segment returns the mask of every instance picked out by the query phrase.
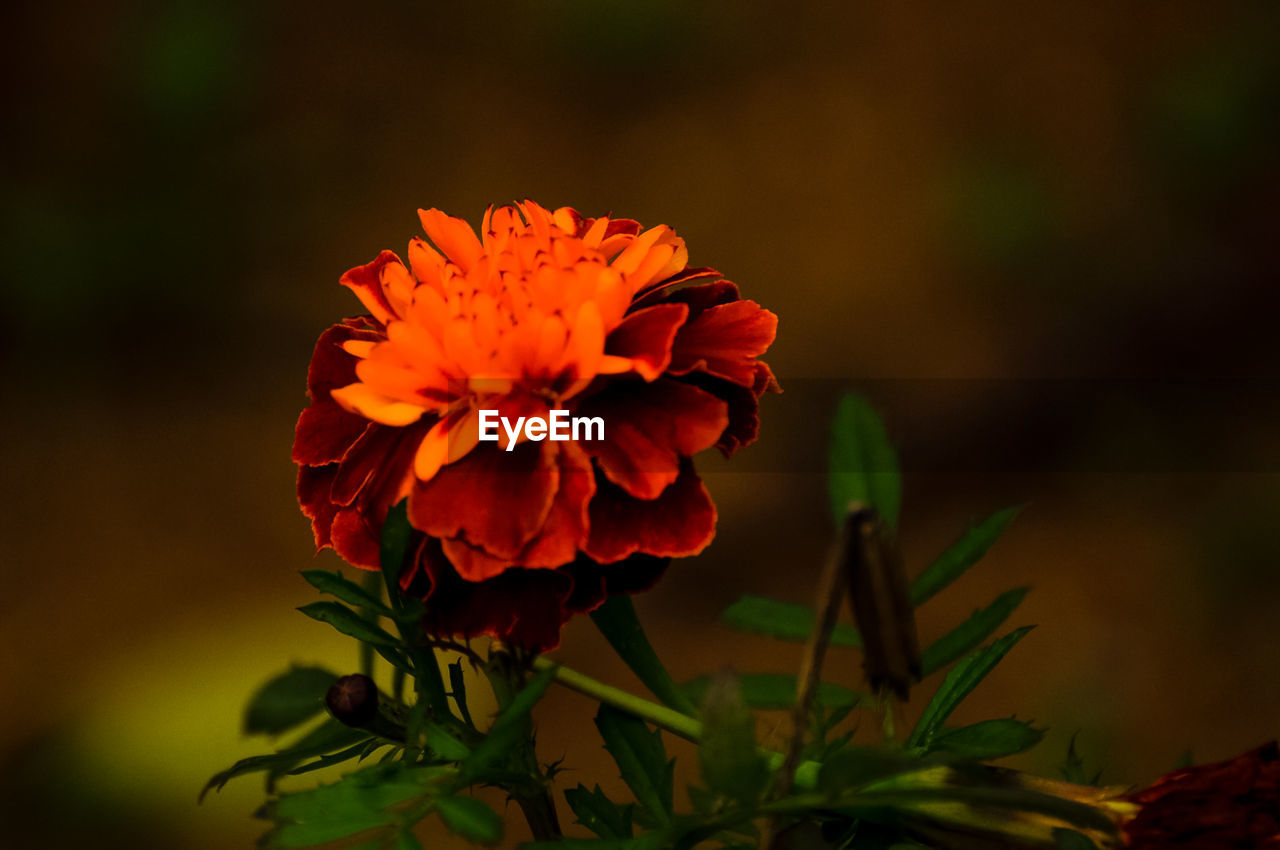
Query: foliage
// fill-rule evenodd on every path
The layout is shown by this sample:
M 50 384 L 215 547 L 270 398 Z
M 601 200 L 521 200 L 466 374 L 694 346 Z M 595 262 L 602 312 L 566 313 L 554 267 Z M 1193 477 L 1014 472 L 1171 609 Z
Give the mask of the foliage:
M 323 570 L 307 571 L 303 578 L 328 598 L 298 609 L 361 643 L 371 668 L 374 652 L 389 665 L 391 692 L 376 687 L 376 707 L 353 728 L 330 718 L 314 724 L 338 675 L 319 667 L 293 667 L 261 686 L 248 705 L 244 725 L 248 733 L 297 737 L 269 753 L 241 761 L 211 778 L 205 792 L 247 773 L 265 773 L 271 799 L 259 814 L 271 823 L 262 845 L 277 848 L 310 847 L 349 837 L 363 847 L 402 850 L 421 846 L 413 831 L 421 821 L 436 816 L 446 829 L 474 843 L 491 845 L 504 840 L 504 820 L 475 790 L 494 786 L 519 804 L 534 834 L 529 849 L 646 850 L 708 846 L 739 850 L 779 839 L 777 846 L 828 848 L 947 847 L 951 836 L 1010 835 L 1031 846 L 1074 848 L 1112 841 L 1115 821 L 1089 802 L 1062 796 L 985 762 L 1025 751 L 1040 742 L 1045 730 L 1010 715 L 952 728 L 946 721 L 1034 626 L 1020 625 L 997 636 L 1029 590 L 1009 589 L 920 652 L 921 675 L 944 674 L 905 740 L 894 735 L 894 696 L 889 692 L 867 693 L 821 677 L 821 651 L 828 645 L 862 647 L 857 624 L 837 623 L 822 632 L 820 608 L 748 594 L 723 611 L 722 622 L 732 629 L 805 645 L 814 664 L 790 671 L 723 672 L 677 685 L 648 640 L 628 596 L 613 597 L 591 615 L 602 636 L 659 702 L 651 702 L 519 650 L 494 644 L 483 658 L 467 644 L 432 645 L 419 627 L 422 605 L 400 592 L 400 575 L 414 537 L 401 502 L 388 515 L 382 535 L 382 587 Z M 830 504 L 838 524 L 852 504 L 874 507 L 891 535 L 898 529 L 903 488 L 888 430 L 864 399 L 850 395 L 838 407 L 830 448 Z M 600 702 L 594 724 L 627 793 L 620 797 L 580 782 L 559 795 L 578 835 L 562 836 L 553 785 L 559 766 L 540 764 L 534 752 L 534 712 L 547 689 L 556 681 Z M 968 530 L 910 583 L 910 604 L 918 607 L 956 582 L 986 554 L 1018 513 L 1009 507 Z M 700 783 L 688 789 L 688 809 L 680 803 L 664 733 L 696 741 Z M 783 753 L 763 748 L 757 738 L 758 711 L 790 710 L 797 731 Z M 492 719 L 471 717 L 463 663 L 485 674 L 501 709 Z M 357 767 L 335 782 L 280 791 L 279 780 L 339 764 Z M 885 732 L 882 744 L 854 743 L 855 731 L 865 725 Z M 1073 745 L 1065 770 L 1076 782 L 1085 778 Z M 449 658 L 447 689 L 439 659 Z

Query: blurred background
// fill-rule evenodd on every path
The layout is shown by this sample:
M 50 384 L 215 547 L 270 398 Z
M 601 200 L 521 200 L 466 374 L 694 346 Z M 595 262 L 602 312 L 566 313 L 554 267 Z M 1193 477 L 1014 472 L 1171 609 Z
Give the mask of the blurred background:
M 718 669 L 792 670 L 799 647 L 730 633 L 716 614 L 744 591 L 809 603 L 829 533 L 821 460 L 827 420 L 839 391 L 858 388 L 883 410 L 907 471 L 902 533 L 909 567 L 918 571 L 973 521 L 1011 503 L 1028 505 L 986 562 L 920 613 L 926 641 L 1015 584 L 1034 588 L 1009 625 L 1039 624 L 955 719 L 1029 715 L 1052 730 L 1039 749 L 1010 763 L 1052 773 L 1071 739 L 1106 782 L 1149 782 L 1191 750 L 1199 761 L 1229 757 L 1280 733 L 1280 391 L 1276 320 L 1280 299 L 1280 7 L 1271 2 L 789 3 L 558 1 L 533 4 L 173 2 L 14 4 L 5 15 L 4 273 L 0 334 L 7 397 L 0 425 L 0 644 L 0 842 L 12 847 L 228 848 L 252 846 L 261 782 L 245 778 L 196 807 L 196 792 L 211 773 L 270 744 L 240 737 L 240 707 L 259 682 L 294 660 L 354 669 L 355 648 L 290 609 L 316 598 L 297 571 L 339 563 L 329 552 L 313 560 L 308 524 L 297 511 L 289 449 L 314 338 L 357 307 L 338 275 L 417 234 L 416 208 L 432 205 L 477 222 L 486 204 L 524 198 L 673 225 L 688 241 L 693 264 L 717 266 L 782 319 L 770 361 L 789 392 L 765 399 L 761 442 L 728 464 L 710 456 L 701 463 L 721 513 L 717 542 L 701 558 L 677 563 L 637 607 L 678 678 Z M 560 781 L 621 787 L 590 727 L 591 705 L 570 693 L 553 692 L 539 711 L 542 755 L 576 768 Z M 557 657 L 616 685 L 638 687 L 585 620 L 569 624 Z M 828 676 L 856 686 L 858 657 L 835 653 Z M 675 741 L 679 789 L 693 777 L 691 749 Z M 513 813 L 509 844 L 525 836 Z

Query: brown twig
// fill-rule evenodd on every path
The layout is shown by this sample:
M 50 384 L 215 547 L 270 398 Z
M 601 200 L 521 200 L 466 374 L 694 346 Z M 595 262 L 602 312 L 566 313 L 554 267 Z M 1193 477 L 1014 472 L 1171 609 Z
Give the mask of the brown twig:
M 870 510 L 855 502 L 850 507 L 833 549 L 824 566 L 817 597 L 818 620 L 807 641 L 798 677 L 796 700 L 792 710 L 792 734 L 772 792 L 775 798 L 784 797 L 790 792 L 796 770 L 801 761 L 813 703 L 821 676 L 821 670 L 847 586 L 849 571 L 846 563 L 851 547 L 856 546 L 856 532 L 864 513 Z M 766 824 L 761 843 L 761 847 L 770 847 L 777 832 L 777 817 L 773 816 Z

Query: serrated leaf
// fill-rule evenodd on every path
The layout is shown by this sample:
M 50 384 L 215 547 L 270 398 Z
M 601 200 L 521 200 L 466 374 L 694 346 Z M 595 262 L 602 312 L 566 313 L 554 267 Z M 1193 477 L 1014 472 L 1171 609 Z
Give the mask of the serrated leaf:
M 797 679 L 794 674 L 761 673 L 741 673 L 738 678 L 744 700 L 748 706 L 758 709 L 790 709 L 796 701 Z M 814 701 L 815 706 L 831 708 L 854 706 L 860 702 L 863 695 L 835 683 L 823 682 L 818 685 Z M 708 676 L 700 676 L 681 685 L 682 690 L 695 702 L 701 702 L 712 678 Z
M 303 578 L 320 591 L 355 606 L 372 610 L 383 616 L 391 616 L 391 611 L 382 601 L 360 585 L 344 577 L 340 572 L 323 570 L 302 571 Z
M 567 802 L 576 817 L 578 823 L 601 838 L 612 839 L 627 839 L 633 836 L 632 815 L 635 805 L 620 806 L 609 799 L 598 784 L 590 791 L 580 783 L 575 789 L 567 789 L 564 793 Z
M 396 763 L 367 768 L 348 775 L 337 782 L 305 791 L 282 795 L 270 807 L 270 815 L 277 825 L 264 839 L 265 846 L 276 848 L 308 847 L 350 836 L 368 829 L 395 824 L 400 818 L 388 808 L 431 792 L 431 784 L 443 775 L 438 768 L 412 768 Z
M 467 725 L 474 728 L 474 723 L 472 719 L 467 701 L 467 691 L 461 658 L 448 664 L 449 687 L 460 716 Z
M 821 767 L 818 774 L 818 789 L 825 793 L 834 795 L 894 776 L 921 769 L 924 765 L 919 759 L 902 750 L 868 746 L 864 747 L 848 747 L 833 754 Z
M 230 767 L 216 774 L 206 783 L 199 796 L 201 801 L 210 790 L 219 790 L 233 778 L 258 772 L 268 772 L 270 777 L 282 775 L 307 759 L 343 749 L 369 737 L 366 732 L 344 726 L 337 721 L 330 719 L 295 743 L 274 753 L 249 757 L 238 761 Z
M 745 595 L 722 612 L 721 620 L 731 627 L 784 640 L 801 641 L 807 640 L 814 627 L 815 617 L 812 609 L 804 605 L 751 595 Z M 861 640 L 856 629 L 847 624 L 837 623 L 831 635 L 831 644 L 836 646 L 861 647 Z
M 357 612 L 338 602 L 322 601 L 302 606 L 296 609 L 313 619 L 332 625 L 339 632 L 376 647 L 398 648 L 398 642 L 391 634 L 362 618 Z
M 921 656 L 922 675 L 926 676 L 944 667 L 979 646 L 997 630 L 1021 603 L 1030 588 L 1023 587 L 1008 591 L 1000 595 L 986 608 L 975 611 L 967 620 L 925 649 Z
M 321 667 L 307 666 L 296 666 L 266 682 L 251 698 L 245 712 L 244 729 L 245 734 L 280 734 L 301 724 L 323 711 L 325 694 L 339 677 L 334 673 Z
M 461 796 L 439 797 L 435 802 L 436 808 L 447 828 L 452 832 L 465 838 L 470 841 L 483 844 L 494 844 L 500 841 L 503 835 L 503 821 L 489 806 L 482 801 L 473 797 Z
M 902 489 L 896 454 L 881 419 L 869 403 L 858 394 L 848 394 L 841 399 L 832 426 L 828 471 L 829 492 L 833 518 L 838 527 L 844 520 L 851 502 L 859 502 L 875 508 L 890 529 L 896 529 L 900 510 Z
M 962 537 L 946 550 L 913 581 L 910 596 L 912 604 L 918 606 L 934 596 L 954 581 L 982 558 L 1020 511 L 1020 507 L 1012 507 L 997 512 L 978 525 L 968 530 Z
M 1017 629 L 965 658 L 951 670 L 925 709 L 908 739 L 908 747 L 927 749 L 947 718 L 962 701 L 995 667 L 1010 649 L 1034 627 L 1027 626 Z
M 1000 718 L 980 722 L 967 726 L 944 732 L 936 736 L 929 747 L 929 752 L 942 751 L 966 758 L 981 760 L 991 760 L 1026 751 L 1041 742 L 1046 730 L 1033 727 L 1029 722 L 1008 718 Z
M 725 673 L 714 677 L 704 696 L 701 713 L 704 734 L 698 750 L 703 780 L 712 791 L 748 806 L 759 797 L 769 782 L 771 774 L 766 759 L 756 748 L 754 718 L 742 697 L 741 689 L 735 676 Z
M 474 748 L 461 765 L 465 777 L 470 781 L 478 780 L 488 768 L 505 757 L 526 733 L 529 714 L 554 679 L 556 668 L 548 668 L 535 674 L 499 715 L 483 740 Z
M 653 649 L 638 619 L 630 595 L 620 594 L 611 597 L 589 614 L 592 620 L 613 649 L 649 690 L 668 707 L 691 716 L 695 714 L 695 706 L 678 687 Z
M 425 745 L 440 758 L 450 761 L 460 761 L 467 758 L 471 752 L 469 747 L 440 725 L 426 720 L 423 727 Z
M 286 771 L 283 775 L 295 776 L 304 774 L 339 764 L 361 756 L 367 752 L 371 743 L 376 743 L 376 739 L 361 741 L 346 749 L 326 755 L 300 766 Z
M 658 824 L 670 824 L 673 802 L 673 778 L 674 762 L 667 759 L 660 732 L 650 730 L 644 722 L 632 715 L 602 704 L 594 720 L 606 747 L 618 767 L 622 778 L 631 790 L 639 804 Z
M 1076 749 L 1077 730 L 1070 739 L 1066 756 L 1064 761 L 1059 768 L 1061 774 L 1065 780 L 1074 784 L 1096 786 L 1101 781 L 1101 771 L 1096 772 L 1091 778 L 1086 772 L 1084 759 Z

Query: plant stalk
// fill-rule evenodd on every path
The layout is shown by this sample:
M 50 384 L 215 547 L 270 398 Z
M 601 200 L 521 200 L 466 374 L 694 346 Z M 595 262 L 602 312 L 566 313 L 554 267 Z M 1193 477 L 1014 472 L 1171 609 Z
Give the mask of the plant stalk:
M 535 739 L 530 728 L 513 758 L 533 781 L 526 787 L 508 789 L 523 813 L 535 841 L 551 841 L 562 837 L 562 832 L 554 803 L 548 785 L 548 781 L 537 760 Z M 530 664 L 505 650 L 497 650 L 491 653 L 489 664 L 484 667 L 500 707 L 505 708 L 523 685 L 524 674 L 530 666 L 539 670 L 539 657 L 535 656 Z

